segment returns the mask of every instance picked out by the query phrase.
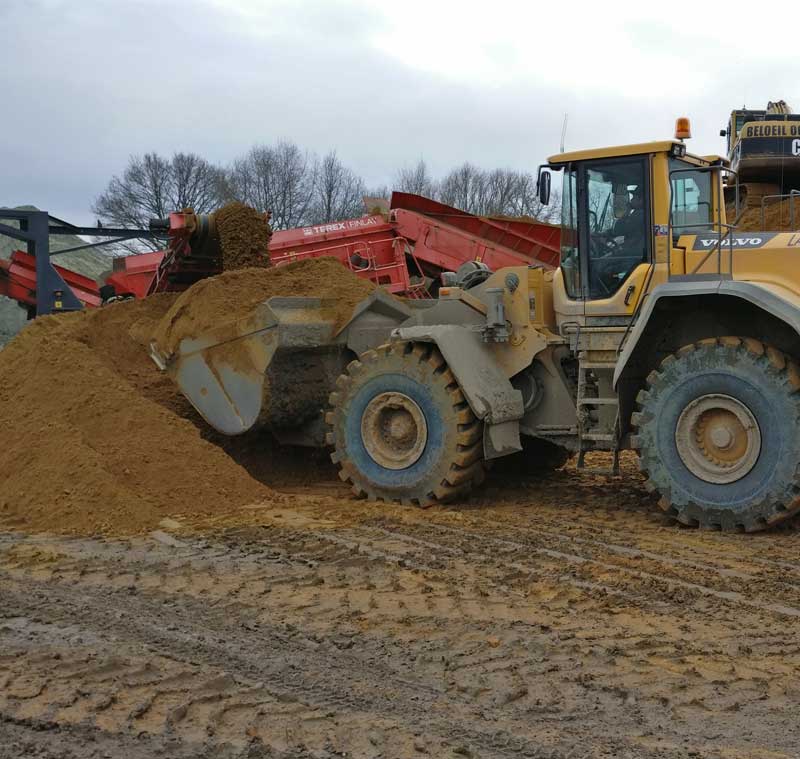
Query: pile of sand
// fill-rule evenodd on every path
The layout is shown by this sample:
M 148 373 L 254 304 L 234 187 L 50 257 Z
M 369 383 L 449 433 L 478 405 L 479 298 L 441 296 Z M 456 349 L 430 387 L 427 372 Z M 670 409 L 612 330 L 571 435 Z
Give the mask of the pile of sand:
M 760 206 L 746 209 L 737 223 L 737 231 L 747 232 L 756 231 L 793 231 L 800 230 L 800 196 L 794 200 L 794 224 L 791 223 L 791 214 L 790 199 L 772 203 L 767 203 L 764 210 L 764 221 L 762 225 Z
M 262 267 L 269 266 L 269 258 L 268 247 L 272 232 L 269 222 L 269 216 L 239 202 L 233 202 L 216 211 L 214 215 L 223 261 L 223 269 L 227 271 L 250 267 Z
M 354 307 L 375 289 L 373 282 L 357 277 L 334 258 L 317 258 L 303 260 L 270 269 L 243 269 L 229 272 L 197 282 L 181 294 L 165 314 L 154 334 L 155 342 L 162 353 L 169 355 L 176 349 L 182 339 L 199 335 L 245 316 L 258 304 L 273 296 L 304 296 L 331 299 L 330 309 L 337 325 L 343 324 L 352 313 Z
M 200 331 L 222 319 L 240 316 L 271 295 L 304 295 L 335 299 L 329 308 L 342 323 L 375 285 L 355 276 L 334 259 L 315 259 L 275 268 L 242 269 L 201 281 L 180 295 L 169 293 L 75 313 L 37 318 L 0 353 L 0 404 L 4 449 L 0 464 L 0 527 L 82 534 L 127 534 L 156 529 L 163 518 L 222 518 L 248 505 L 283 498 L 255 478 L 278 482 L 294 478 L 291 459 L 274 448 L 267 434 L 258 430 L 236 438 L 223 437 L 204 423 L 167 376 L 159 371 L 148 355 L 148 346 L 156 332 L 168 341 Z M 317 470 L 325 476 L 327 461 L 308 452 L 304 453 L 301 479 Z
M 165 516 L 214 514 L 264 500 L 272 491 L 251 477 L 219 447 L 201 437 L 200 429 L 189 419 L 194 413 L 172 384 L 154 367 L 145 349 L 156 323 L 176 299 L 172 293 L 81 312 L 38 318 L 0 353 L 0 418 L 3 426 L 4 454 L 0 462 L 0 523 L 21 529 L 79 533 L 106 532 L 125 534 L 155 528 Z

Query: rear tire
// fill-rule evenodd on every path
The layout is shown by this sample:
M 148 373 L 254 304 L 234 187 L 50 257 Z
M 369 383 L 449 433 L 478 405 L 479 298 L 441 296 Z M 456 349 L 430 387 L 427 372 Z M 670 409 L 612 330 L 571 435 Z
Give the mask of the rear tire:
M 647 377 L 647 386 L 636 396 L 640 411 L 631 418 L 637 433 L 632 442 L 639 449 L 640 467 L 647 477 L 646 487 L 661 494 L 660 506 L 683 524 L 723 530 L 755 532 L 785 520 L 800 510 L 800 368 L 782 353 L 751 338 L 724 337 L 707 339 L 685 347 L 663 361 L 660 367 Z
M 423 507 L 461 497 L 484 481 L 483 424 L 472 412 L 454 376 L 436 347 L 427 343 L 391 343 L 367 352 L 351 363 L 339 378 L 329 400 L 331 409 L 325 417 L 330 429 L 326 441 L 334 448 L 330 458 L 340 467 L 340 478 L 351 484 L 354 494 L 376 500 L 391 501 Z

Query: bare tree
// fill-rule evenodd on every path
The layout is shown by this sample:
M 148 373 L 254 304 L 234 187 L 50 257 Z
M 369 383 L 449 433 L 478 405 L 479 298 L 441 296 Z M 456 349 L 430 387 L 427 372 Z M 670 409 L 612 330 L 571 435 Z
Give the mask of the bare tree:
M 113 176 L 107 187 L 94 201 L 92 210 L 104 224 L 116 226 L 146 229 L 151 218 L 161 218 L 176 210 L 192 206 L 199 213 L 209 212 L 218 206 L 223 191 L 221 170 L 196 154 L 190 153 L 176 153 L 170 160 L 155 153 L 149 153 L 142 156 L 131 156 L 127 166 L 121 176 Z M 126 250 L 139 251 L 144 246 L 150 249 L 158 249 L 160 243 L 143 239 L 131 244 L 120 244 Z
M 308 223 L 314 198 L 317 172 L 317 161 L 310 153 L 301 150 L 294 142 L 281 141 L 271 146 L 255 146 L 243 157 L 235 161 L 227 177 L 227 186 L 230 197 L 245 203 L 259 210 L 272 212 L 272 226 L 277 229 L 288 229 Z
M 363 196 L 389 198 L 391 192 L 387 186 L 367 190 L 362 179 L 341 163 L 334 149 L 320 159 L 287 139 L 269 145 L 256 145 L 224 171 L 194 153 L 176 153 L 170 160 L 155 153 L 131 157 L 123 174 L 112 178 L 107 188 L 95 201 L 93 209 L 102 221 L 117 226 L 145 228 L 150 218 L 165 216 L 173 210 L 190 207 L 201 213 L 209 212 L 228 200 L 238 200 L 262 211 L 271 210 L 273 227 L 283 229 L 355 216 L 363 212 Z M 505 168 L 485 170 L 466 162 L 436 181 L 422 157 L 414 166 L 400 169 L 395 176 L 395 188 L 433 198 L 475 214 L 533 218 L 545 221 L 557 221 L 559 213 L 558 195 L 546 208 L 539 203 L 533 174 Z M 135 244 L 124 246 L 131 250 L 141 250 L 143 246 Z M 142 241 L 148 248 L 155 248 L 158 244 Z
M 382 199 L 389 201 L 391 197 L 392 190 L 388 184 L 385 184 L 367 188 L 364 194 L 369 197 Z
M 553 201 L 546 207 L 539 203 L 536 187 L 536 178 L 530 173 L 504 168 L 484 170 L 468 162 L 452 170 L 438 181 L 430 175 L 423 159 L 412 168 L 403 168 L 397 172 L 395 185 L 399 190 L 424 195 L 477 215 L 492 216 L 528 217 L 544 221 L 557 221 L 560 211 L 557 192 L 553 191 Z
M 540 202 L 536 185 L 536 178 L 530 174 L 524 174 L 514 207 L 514 211 L 509 215 L 516 216 L 526 216 L 541 221 L 555 224 L 560 223 L 561 211 L 561 198 L 560 191 L 554 186 L 551 192 L 550 201 L 546 207 Z
M 558 220 L 560 212 L 558 191 L 552 190 L 550 203 L 546 206 L 542 206 L 538 196 L 535 176 L 526 172 L 517 172 L 507 169 L 500 169 L 487 173 L 487 195 L 488 201 L 486 214 L 513 217 L 525 217 L 550 222 Z
M 466 162 L 459 167 L 450 171 L 440 182 L 438 188 L 438 199 L 447 204 L 471 213 L 480 214 L 484 211 L 485 201 L 485 175 L 480 169 Z
M 267 209 L 272 211 L 275 226 L 279 228 L 292 228 L 300 225 L 307 221 L 313 197 L 316 175 L 316 160 L 306 152 L 302 151 L 296 144 L 285 141 L 281 141 L 273 149 L 275 164 L 275 175 L 273 204 Z
M 395 185 L 396 189 L 402 192 L 406 192 L 431 197 L 435 194 L 435 183 L 428 170 L 425 160 L 421 158 L 415 166 L 410 168 L 406 167 L 399 170 L 396 175 Z
M 219 206 L 223 190 L 222 183 L 224 171 L 193 153 L 178 153 L 173 156 L 171 167 L 171 191 L 176 209 L 192 208 L 199 213 L 206 213 L 213 210 Z
M 314 195 L 309 221 L 312 225 L 361 215 L 363 208 L 362 200 L 366 192 L 363 180 L 339 161 L 335 149 L 324 156 L 317 168 Z
M 226 188 L 229 199 L 235 199 L 247 204 L 261 211 L 270 210 L 274 197 L 275 171 L 275 163 L 272 149 L 266 146 L 255 146 L 244 156 L 235 160 L 226 177 Z
M 438 200 L 474 214 L 484 216 L 526 217 L 547 222 L 557 222 L 560 214 L 560 207 L 558 194 L 555 190 L 547 207 L 540 203 L 536 189 L 536 177 L 530 173 L 506 169 L 482 170 L 466 162 L 448 174 L 439 184 Z
M 519 172 L 508 169 L 495 169 L 485 173 L 483 179 L 484 188 L 482 213 L 486 215 L 515 215 L 518 211 L 517 207 L 523 190 L 525 176 Z

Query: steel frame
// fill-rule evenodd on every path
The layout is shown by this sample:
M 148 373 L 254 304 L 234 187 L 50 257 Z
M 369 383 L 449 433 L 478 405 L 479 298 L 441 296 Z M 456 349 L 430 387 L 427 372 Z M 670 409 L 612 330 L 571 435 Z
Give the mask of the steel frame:
M 51 215 L 47 212 L 38 210 L 0 209 L 0 219 L 19 221 L 19 228 L 0 222 L 0 235 L 4 235 L 25 243 L 28 253 L 34 256 L 36 264 L 36 300 L 35 315 L 40 316 L 56 312 L 80 310 L 83 306 L 51 262 L 51 255 L 101 246 L 128 239 L 161 237 L 166 235 L 157 231 L 134 229 L 76 226 Z M 88 235 L 111 238 L 104 241 L 85 244 L 50 253 L 50 235 Z

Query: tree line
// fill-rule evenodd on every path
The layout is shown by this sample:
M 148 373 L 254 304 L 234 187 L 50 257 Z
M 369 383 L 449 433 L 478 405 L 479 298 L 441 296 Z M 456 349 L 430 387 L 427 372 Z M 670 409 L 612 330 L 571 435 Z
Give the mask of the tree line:
M 231 201 L 238 200 L 259 210 L 272 212 L 272 226 L 278 230 L 317 224 L 363 215 L 365 197 L 389 198 L 392 189 L 419 194 L 478 215 L 491 216 L 530 217 L 545 221 L 557 221 L 558 202 L 542 207 L 536 195 L 536 178 L 532 173 L 505 168 L 483 169 L 467 161 L 436 179 L 422 158 L 413 166 L 398 169 L 390 185 L 370 188 L 358 174 L 343 164 L 334 149 L 321 157 L 286 139 L 270 145 L 257 145 L 227 166 L 219 166 L 194 153 L 176 152 L 171 158 L 154 153 L 131 157 L 123 173 L 113 177 L 91 207 L 102 224 L 146 228 L 150 218 L 164 218 L 172 211 L 189 207 L 200 213 L 207 213 Z

